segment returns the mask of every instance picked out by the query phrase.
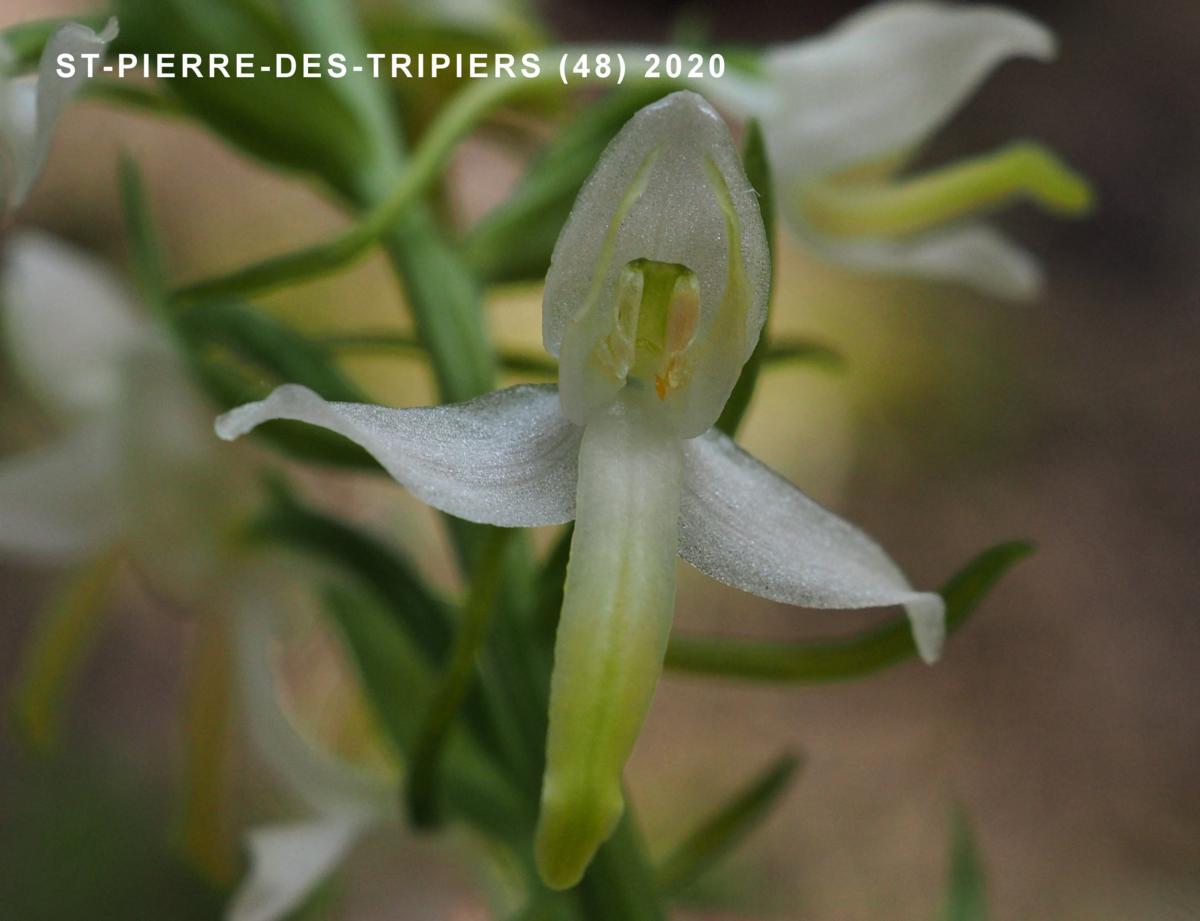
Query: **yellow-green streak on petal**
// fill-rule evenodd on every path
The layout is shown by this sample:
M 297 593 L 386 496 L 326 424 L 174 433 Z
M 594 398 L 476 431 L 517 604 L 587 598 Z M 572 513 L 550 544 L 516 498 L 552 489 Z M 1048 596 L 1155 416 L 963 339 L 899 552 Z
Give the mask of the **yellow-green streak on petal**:
M 580 316 L 590 311 L 601 293 L 606 268 L 611 260 L 620 227 L 626 217 L 644 193 L 650 176 L 651 169 L 658 153 L 657 147 L 644 158 L 616 210 L 606 233 L 601 252 L 597 255 L 596 266 L 588 298 L 580 312 Z
M 1095 197 L 1088 182 L 1048 149 L 1035 143 L 1023 142 L 911 178 L 879 182 L 854 181 L 853 177 L 835 177 L 817 182 L 796 191 L 804 218 L 814 229 L 834 237 L 889 237 L 917 233 L 971 214 L 991 210 L 1014 199 L 1024 198 L 1057 216 L 1079 216 L 1090 210 Z
M 571 887 L 580 879 L 597 848 L 610 836 L 622 812 L 621 774 L 647 712 L 661 670 L 673 612 L 681 478 L 680 444 L 657 417 L 659 400 L 649 388 L 632 384 L 614 405 L 587 425 L 581 446 L 576 522 L 556 643 L 541 812 L 536 839 L 537 866 L 546 884 L 557 889 Z
M 229 885 L 236 876 L 235 841 L 229 827 L 226 798 L 232 730 L 232 653 L 226 622 L 210 612 L 197 624 L 200 632 L 194 654 L 186 710 L 186 747 L 182 812 L 179 821 L 179 839 L 184 859 L 208 881 L 219 886 Z
M 38 619 L 22 665 L 14 702 L 16 720 L 27 741 L 35 750 L 44 753 L 52 749 L 58 739 L 63 703 L 98 632 L 108 595 L 118 568 L 118 553 L 107 552 L 85 566 L 75 574 Z

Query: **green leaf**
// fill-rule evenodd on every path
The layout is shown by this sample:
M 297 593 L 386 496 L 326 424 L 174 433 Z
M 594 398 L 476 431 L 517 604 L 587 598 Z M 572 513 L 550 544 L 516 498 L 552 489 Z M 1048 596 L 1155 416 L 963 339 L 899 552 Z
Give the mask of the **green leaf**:
M 512 93 L 527 91 L 532 81 L 483 81 L 460 92 L 447 107 L 436 133 L 432 128 L 412 160 L 406 160 L 399 135 L 399 127 L 381 82 L 351 71 L 346 80 L 333 81 L 341 98 L 354 108 L 368 133 L 368 152 L 344 182 L 335 174 L 327 173 L 324 180 L 372 218 L 395 270 L 402 279 L 417 333 L 427 347 L 442 400 L 456 403 L 492 390 L 496 364 L 486 335 L 480 287 L 445 238 L 424 202 L 403 205 L 406 185 L 419 189 L 421 176 L 435 175 L 445 161 L 443 154 L 485 113 Z M 366 47 L 354 7 L 317 0 L 304 0 L 288 7 L 310 42 L 326 53 Z
M 373 591 L 395 617 L 397 625 L 432 666 L 440 664 L 448 653 L 453 637 L 452 621 L 447 605 L 426 586 L 418 573 L 399 552 L 372 535 L 335 517 L 304 505 L 279 482 L 271 484 L 271 503 L 252 525 L 248 536 L 313 555 L 353 575 L 366 587 Z
M 984 867 L 976 846 L 970 823 L 962 812 L 958 811 L 955 816 L 951 856 L 946 897 L 940 917 L 941 921 L 988 921 Z
M 768 815 L 780 797 L 788 788 L 800 764 L 799 759 L 786 753 L 775 761 L 700 824 L 682 843 L 663 860 L 658 869 L 659 887 L 669 895 L 675 895 L 702 876 L 725 855 L 739 845 Z
M 391 612 L 376 598 L 366 592 L 332 583 L 321 592 L 325 610 L 335 625 L 354 663 L 364 691 L 379 725 L 396 754 L 403 756 L 418 722 L 421 709 L 428 697 L 433 672 L 428 662 L 418 654 Z
M 855 679 L 916 656 L 916 650 L 906 616 L 900 615 L 880 626 L 848 638 L 821 642 L 778 643 L 678 636 L 672 637 L 666 658 L 666 666 L 677 671 L 757 681 L 804 683 L 820 683 Z M 939 590 L 946 603 L 947 633 L 958 631 L 998 580 L 1017 562 L 1033 553 L 1032 544 L 1016 541 L 993 546 L 972 560 Z
M 768 294 L 768 304 L 772 304 L 774 293 L 774 238 L 775 230 L 774 193 L 769 162 L 762 130 L 756 119 L 747 124 L 743 152 L 743 162 L 747 176 L 758 197 L 772 262 L 771 289 Z M 768 315 L 754 350 L 744 366 L 715 427 L 731 437 L 735 436 L 752 398 L 764 358 L 768 351 Z
M 251 526 L 248 536 L 312 555 L 353 577 L 359 585 L 370 591 L 430 669 L 440 670 L 448 659 L 454 640 L 454 622 L 449 606 L 426 586 L 419 574 L 401 553 L 370 533 L 301 503 L 279 482 L 271 484 L 272 502 Z M 479 693 L 472 693 L 463 705 L 464 715 L 480 743 L 499 758 L 511 760 L 511 750 L 504 735 L 507 728 Z
M 376 351 L 393 352 L 402 357 L 427 359 L 427 352 L 419 340 L 410 335 L 387 332 L 366 331 L 361 333 L 343 334 L 324 337 L 319 341 L 320 345 L 334 353 L 361 351 L 372 352 Z M 500 368 L 507 373 L 545 377 L 556 377 L 558 373 L 557 361 L 543 354 L 514 350 L 498 350 L 496 357 Z
M 326 608 L 337 627 L 356 666 L 371 708 L 395 752 L 402 757 L 410 753 L 421 715 L 427 709 L 432 691 L 432 670 L 415 656 L 394 618 L 377 600 L 340 586 L 330 585 L 324 593 Z M 441 782 L 448 810 L 492 837 L 514 844 L 521 834 L 528 835 L 532 822 L 519 792 L 480 750 L 460 734 L 454 735 L 441 762 Z
M 817 341 L 797 339 L 775 340 L 766 350 L 762 357 L 762 369 L 783 365 L 796 364 L 814 365 L 826 370 L 835 371 L 844 370 L 845 360 L 841 353 L 830 347 Z
M 194 305 L 181 313 L 177 322 L 189 341 L 197 348 L 221 346 L 281 382 L 299 383 L 310 388 L 327 400 L 349 402 L 366 402 L 363 394 L 341 373 L 330 359 L 328 351 L 283 322 L 237 301 L 216 301 Z
M 174 337 L 195 378 L 219 407 L 227 408 L 264 397 L 273 384 L 264 377 L 264 371 L 274 379 L 272 383 L 303 382 L 329 399 L 361 401 L 363 397 L 337 370 L 324 351 L 282 323 L 232 301 L 200 304 L 185 312 L 169 309 L 165 270 L 137 166 L 128 157 L 121 162 L 120 183 L 134 270 L 143 297 Z M 312 461 L 368 470 L 381 469 L 365 450 L 342 437 L 315 427 L 287 421 L 276 421 L 262 427 L 261 435 L 295 456 Z M 242 360 L 239 365 L 212 351 L 218 345 Z
M 375 131 L 382 139 L 376 156 L 387 166 L 370 168 L 365 164 L 356 182 L 351 186 L 335 175 L 326 177 L 336 191 L 354 197 L 366 211 L 360 222 L 333 238 L 271 257 L 236 270 L 187 285 L 175 294 L 184 300 L 263 292 L 298 284 L 335 272 L 364 256 L 382 236 L 422 226 L 419 241 L 406 240 L 406 247 L 421 243 L 428 249 L 433 224 L 424 228 L 422 198 L 449 163 L 452 150 L 491 109 L 512 96 L 529 92 L 528 81 L 495 81 L 475 84 L 454 97 L 428 129 L 420 144 L 406 160 L 394 149 L 398 139 L 390 134 L 387 123 Z M 364 121 L 372 117 L 373 85 L 367 85 L 364 92 L 346 96 L 347 101 L 361 100 Z M 434 248 L 423 257 L 434 267 L 448 259 Z M 464 272 L 457 265 L 439 280 L 454 283 Z M 420 321 L 422 304 L 413 304 Z M 458 286 L 469 293 L 469 286 Z
M 426 711 L 413 745 L 407 788 L 408 811 L 415 825 L 427 827 L 437 823 L 440 810 L 438 803 L 439 761 L 459 712 L 476 677 L 478 661 L 485 642 L 499 592 L 505 548 L 511 531 L 495 528 L 490 530 L 471 581 L 471 586 L 446 667 Z
M 578 193 L 608 143 L 636 111 L 659 98 L 671 88 L 643 85 L 621 90 L 588 107 L 562 128 L 542 153 L 533 160 L 515 191 L 505 202 L 491 211 L 472 229 L 463 242 L 464 258 L 477 275 L 487 283 L 542 280 L 548 268 L 551 252 Z
M 250 79 L 205 74 L 201 77 L 179 76 L 162 84 L 185 105 L 190 113 L 244 151 L 281 167 L 343 177 L 349 176 L 367 151 L 361 126 L 331 86 L 338 81 L 323 79 L 278 79 L 272 74 L 257 73 Z M 228 55 L 233 68 L 238 54 L 253 54 L 256 64 L 276 61 L 276 54 L 291 54 L 299 60 L 308 49 L 281 21 L 269 15 L 264 4 L 239 0 L 115 0 L 122 31 L 114 47 L 118 52 L 200 54 L 206 63 L 219 54 Z
M 496 17 L 482 16 L 455 20 L 430 14 L 431 10 L 409 9 L 397 3 L 364 11 L 364 30 L 371 51 L 389 54 L 400 48 L 413 56 L 439 53 L 451 55 L 487 54 L 490 58 L 499 53 L 511 53 L 519 60 L 523 53 L 537 50 L 546 45 L 546 40 L 533 25 L 506 10 L 503 23 Z M 472 81 L 468 78 L 458 79 L 449 73 L 440 75 L 436 80 L 409 81 L 401 80 L 390 81 L 387 86 L 396 99 L 398 109 L 404 120 L 405 136 L 418 140 L 427 126 L 445 106 L 448 98 Z
M 155 313 L 170 320 L 166 313 L 166 277 L 162 257 L 139 169 L 135 161 L 127 156 L 121 159 L 119 170 L 120 193 L 130 247 L 133 271 L 141 294 Z
M 494 388 L 496 364 L 487 335 L 482 306 L 482 292 L 476 279 L 428 215 L 425 208 L 410 213 L 384 237 L 385 248 L 404 281 L 405 290 L 420 339 L 428 348 L 441 398 L 447 402 L 459 402 L 485 393 Z

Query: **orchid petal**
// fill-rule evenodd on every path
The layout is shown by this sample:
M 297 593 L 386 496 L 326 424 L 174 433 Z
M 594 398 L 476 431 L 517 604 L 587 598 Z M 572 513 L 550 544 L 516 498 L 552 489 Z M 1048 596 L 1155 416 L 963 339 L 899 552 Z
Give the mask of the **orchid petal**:
M 704 347 L 697 352 L 687 386 L 679 388 L 676 427 L 683 436 L 697 435 L 715 421 L 758 337 L 765 318 L 770 269 L 766 238 L 755 194 L 746 176 L 724 122 L 702 97 L 687 91 L 674 93 L 636 113 L 604 151 L 593 174 L 584 185 L 557 242 L 546 281 L 543 311 L 543 338 L 547 350 L 560 357 L 560 389 L 565 416 L 584 425 L 590 413 L 607 405 L 625 383 L 625 377 L 597 361 L 597 350 L 615 330 L 623 271 L 636 260 L 683 266 L 695 276 L 699 299 L 693 342 Z
M 261 599 L 272 596 L 272 586 L 264 581 L 238 594 L 238 608 L 234 622 L 235 653 L 240 689 L 248 720 L 249 735 L 256 751 L 279 777 L 319 817 L 311 820 L 256 829 L 248 837 L 252 868 L 232 900 L 227 916 L 230 921 L 274 921 L 292 911 L 331 872 L 363 831 L 397 812 L 396 783 L 381 775 L 360 769 L 307 742 L 284 709 L 272 657 L 279 617 Z
M 219 436 L 229 441 L 272 419 L 291 419 L 318 425 L 344 435 L 370 452 L 393 477 L 423 501 L 443 511 L 471 521 L 507 527 L 525 527 L 566 522 L 574 518 L 576 467 L 581 431 L 561 416 L 556 387 L 541 385 L 519 385 L 462 403 L 427 408 L 395 409 L 369 405 L 327 402 L 309 389 L 296 385 L 283 385 L 264 400 L 234 409 L 217 420 L 216 428 Z
M 915 148 L 948 119 L 996 66 L 1009 57 L 1024 56 L 1047 61 L 1056 53 L 1054 37 L 1043 25 L 1017 12 L 990 6 L 959 7 L 933 2 L 902 2 L 878 5 L 850 18 L 825 37 L 777 49 L 763 62 L 767 76 L 777 91 L 775 118 L 764 118 L 773 160 L 780 165 L 785 183 L 793 172 L 811 178 Z
M 249 735 L 256 752 L 272 770 L 308 808 L 319 814 L 366 825 L 397 814 L 397 783 L 381 773 L 359 768 L 329 752 L 317 748 L 302 736 L 284 708 L 272 658 L 275 635 L 274 618 L 262 608 L 261 593 L 242 592 L 238 597 L 240 605 L 234 625 L 235 652 L 240 690 L 248 722 Z
M 680 443 L 660 420 L 661 410 L 651 394 L 626 395 L 586 427 L 580 453 L 577 518 L 566 577 L 564 601 L 556 639 L 550 703 L 546 767 L 536 845 L 537 862 L 544 881 L 556 889 L 576 884 L 600 844 L 611 834 L 623 810 L 621 775 L 649 707 L 661 669 L 673 615 L 681 473 Z
M 684 487 L 680 524 L 680 554 L 692 565 L 720 582 L 765 598 L 794 605 L 818 608 L 854 608 L 902 604 L 907 610 L 920 654 L 927 663 L 937 660 L 944 638 L 944 604 L 938 594 L 915 591 L 897 566 L 874 541 L 803 494 L 799 489 L 740 449 L 729 438 L 715 430 L 684 444 Z
M 15 208 L 25 200 L 45 163 L 59 116 L 87 80 L 87 71 L 80 56 L 89 53 L 102 54 L 118 33 L 117 20 L 112 18 L 100 34 L 78 23 L 68 23 L 57 30 L 46 43 L 40 62 L 36 82 L 18 81 L 0 87 L 0 145 L 4 147 L 3 183 L 0 187 L 0 211 Z M 69 54 L 75 62 L 74 74 L 68 78 L 58 75 L 59 56 Z
M 72 559 L 88 553 L 112 540 L 120 530 L 122 515 L 116 488 L 118 447 L 114 427 L 104 421 L 76 429 L 56 442 L 35 451 L 0 461 L 0 552 L 47 559 Z
M 1042 284 L 1042 274 L 1034 257 L 983 223 L 969 223 L 908 238 L 890 239 L 851 239 L 841 240 L 804 233 L 806 242 L 814 252 L 828 260 L 851 268 L 959 283 L 996 297 L 1011 300 L 1029 300 L 1037 294 Z
M 86 413 L 108 409 L 117 402 L 121 388 L 121 359 L 138 340 L 140 334 L 131 297 L 115 275 L 99 261 L 47 235 L 24 231 L 6 243 L 2 285 L 5 337 L 16 368 L 37 398 L 55 411 L 66 414 Z
M 299 906 L 307 895 L 336 867 L 363 830 L 362 824 L 354 819 L 327 818 L 310 821 L 264 827 L 248 834 L 251 865 L 249 875 L 236 892 L 226 914 L 227 921 L 277 921 Z

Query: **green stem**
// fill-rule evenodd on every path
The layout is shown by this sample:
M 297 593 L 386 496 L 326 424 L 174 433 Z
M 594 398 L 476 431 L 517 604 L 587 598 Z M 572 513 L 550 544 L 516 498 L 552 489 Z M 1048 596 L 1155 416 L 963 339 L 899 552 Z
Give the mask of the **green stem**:
M 346 266 L 363 256 L 438 179 L 448 164 L 451 151 L 488 112 L 509 99 L 547 85 L 545 80 L 514 80 L 500 79 L 471 84 L 454 97 L 433 123 L 396 179 L 387 183 L 387 191 L 381 191 L 374 179 L 370 183 L 370 197 L 376 201 L 362 220 L 347 231 L 328 241 L 270 258 L 227 274 L 188 285 L 177 292 L 180 298 L 196 298 L 235 294 L 262 293 L 316 278 Z
M 433 825 L 437 815 L 437 778 L 440 756 L 477 673 L 478 660 L 486 638 L 499 591 L 505 547 L 512 532 L 497 528 L 490 531 L 482 549 L 445 671 L 435 691 L 412 748 L 407 790 L 408 812 L 417 826 Z

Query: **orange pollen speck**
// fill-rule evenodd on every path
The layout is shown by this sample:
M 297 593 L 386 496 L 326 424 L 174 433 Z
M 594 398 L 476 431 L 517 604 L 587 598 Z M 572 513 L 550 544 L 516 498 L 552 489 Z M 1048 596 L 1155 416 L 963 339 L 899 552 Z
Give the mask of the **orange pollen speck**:
M 667 392 L 667 381 L 662 375 L 655 375 L 655 386 L 656 392 L 660 400 L 664 400 Z

